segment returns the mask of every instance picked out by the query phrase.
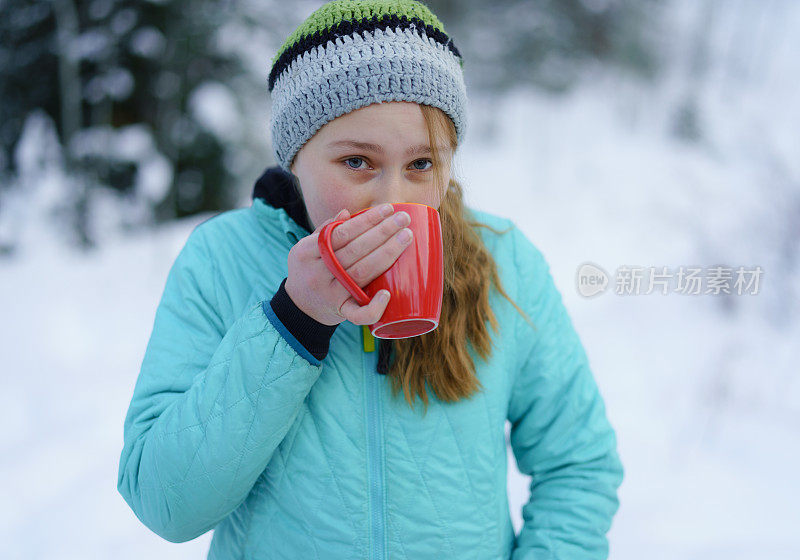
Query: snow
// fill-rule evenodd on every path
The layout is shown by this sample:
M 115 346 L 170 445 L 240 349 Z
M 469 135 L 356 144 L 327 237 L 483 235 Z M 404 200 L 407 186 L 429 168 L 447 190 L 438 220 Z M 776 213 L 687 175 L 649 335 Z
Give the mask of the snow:
M 101 20 L 109 14 L 114 6 L 113 0 L 93 0 L 88 6 L 88 14 L 92 20 Z
M 136 23 L 138 19 L 137 13 L 132 9 L 124 9 L 117 12 L 112 19 L 110 27 L 116 36 L 121 36 L 130 31 Z
M 20 248 L 35 247 L 42 253 L 59 250 L 63 242 L 63 219 L 59 212 L 70 195 L 70 180 L 65 174 L 62 153 L 54 123 L 44 111 L 37 109 L 30 113 L 24 123 L 22 133 L 14 151 L 13 156 L 18 173 L 16 177 L 1 194 L 0 205 L 0 215 L 3 219 L 0 225 L 0 245 L 15 245 Z
M 133 92 L 134 88 L 134 79 L 131 73 L 127 69 L 116 67 L 110 69 L 107 73 L 95 76 L 87 83 L 85 91 L 85 97 L 90 103 L 95 104 L 101 101 L 106 96 L 116 101 L 123 101 L 129 97 Z
M 239 140 L 242 131 L 241 118 L 241 112 L 238 108 L 234 94 L 228 87 L 219 82 L 205 82 L 197 87 L 189 97 L 189 107 L 196 120 L 212 133 L 225 141 L 230 142 Z
M 139 29 L 132 34 L 130 41 L 132 52 L 143 57 L 156 58 L 162 54 L 166 47 L 166 38 L 156 27 L 148 26 Z
M 72 140 L 70 148 L 74 156 L 83 158 L 93 156 L 100 156 L 108 160 L 134 163 L 137 167 L 134 189 L 135 194 L 154 203 L 161 201 L 167 193 L 172 180 L 173 170 L 172 165 L 166 157 L 158 151 L 152 132 L 147 124 L 132 124 L 117 129 L 107 126 L 99 126 L 80 130 Z
M 3 320 L 1 351 L 6 358 L 5 373 L 0 380 L 0 421 L 5 428 L 0 432 L 0 476 L 2 483 L 1 537 L 4 543 L 3 558 L 133 558 L 171 554 L 160 538 L 143 530 L 115 489 L 121 428 L 153 321 L 154 306 L 164 285 L 167 271 L 191 229 L 203 218 L 197 216 L 160 229 L 155 233 L 116 239 L 88 258 L 69 251 L 3 262 L 1 276 Z M 202 544 L 198 541 L 177 549 L 177 557 L 201 557 Z M 142 304 L 150 311 L 141 313 Z
M 110 47 L 112 40 L 107 30 L 98 27 L 87 30 L 73 39 L 69 46 L 69 56 L 74 60 L 80 60 L 84 59 L 89 61 L 102 60 L 106 55 Z
M 609 533 L 611 560 L 790 559 L 800 557 L 797 538 L 800 454 L 800 294 L 795 275 L 800 254 L 797 211 L 800 206 L 800 105 L 792 101 L 796 93 L 799 8 L 741 3 L 719 15 L 709 33 L 711 53 L 731 52 L 712 65 L 700 86 L 678 72 L 651 86 L 604 72 L 588 73 L 582 85 L 563 97 L 515 89 L 498 100 L 470 95 L 469 130 L 455 169 L 465 188 L 469 205 L 513 219 L 544 254 L 583 343 L 617 438 L 625 473 L 618 512 Z M 12 240 L 21 250 L 0 260 L 0 355 L 4 356 L 0 388 L 0 538 L 4 558 L 205 558 L 211 532 L 183 545 L 166 542 L 140 523 L 115 489 L 123 423 L 168 270 L 192 229 L 211 214 L 197 215 L 155 229 L 123 235 L 113 226 L 141 206 L 124 206 L 117 193 L 98 189 L 91 199 L 96 229 L 105 232 L 97 249 L 82 255 L 63 242 L 57 208 L 73 187 L 65 175 L 52 121 L 39 111 L 29 115 L 14 158 L 22 173 L 0 196 L 0 249 Z M 593 263 L 612 275 L 621 266 L 762 266 L 758 295 L 617 295 L 613 289 L 587 299 L 576 290 L 576 271 L 582 263 Z M 173 172 L 144 127 L 86 131 L 70 149 L 84 154 L 103 150 L 138 163 L 137 200 L 161 200 Z M 198 90 L 193 106 L 200 123 L 224 137 L 238 118 L 234 98 L 220 83 Z M 700 137 L 692 143 L 671 135 L 678 100 L 692 97 L 698 108 Z M 509 448 L 508 491 L 512 521 L 518 531 L 530 479 L 519 472 Z M 754 55 L 743 42 L 749 17 L 763 40 Z M 83 36 L 82 54 L 91 55 L 97 37 Z M 695 11 L 688 8 L 677 15 L 690 20 Z M 585 2 L 601 9 L 607 2 Z M 691 42 L 679 37 L 675 48 Z

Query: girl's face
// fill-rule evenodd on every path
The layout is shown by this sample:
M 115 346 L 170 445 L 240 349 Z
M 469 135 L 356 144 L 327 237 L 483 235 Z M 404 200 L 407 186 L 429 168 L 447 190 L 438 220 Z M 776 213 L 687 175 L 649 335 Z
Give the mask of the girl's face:
M 436 192 L 433 166 L 426 124 L 419 105 L 412 102 L 395 101 L 372 104 L 343 115 L 327 123 L 304 144 L 295 157 L 291 170 L 298 178 L 309 217 L 315 229 L 324 221 L 335 216 L 342 208 L 347 208 L 351 215 L 365 208 L 375 206 L 385 202 L 411 202 L 425 204 L 438 209 L 445 192 Z M 438 169 L 443 189 L 449 184 L 452 153 L 450 146 L 439 146 L 442 169 Z

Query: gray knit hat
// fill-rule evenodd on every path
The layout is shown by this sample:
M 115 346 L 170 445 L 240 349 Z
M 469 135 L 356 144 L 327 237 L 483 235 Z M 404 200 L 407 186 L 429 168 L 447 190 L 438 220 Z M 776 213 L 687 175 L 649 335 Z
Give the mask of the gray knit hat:
M 317 9 L 291 34 L 273 59 L 269 80 L 269 90 L 272 96 L 271 133 L 274 152 L 278 164 L 288 172 L 294 155 L 325 123 L 354 110 L 382 101 L 408 101 L 438 107 L 451 118 L 455 126 L 459 144 L 463 139 L 466 128 L 466 91 L 463 76 L 461 55 L 439 20 L 425 4 L 412 0 L 334 0 Z

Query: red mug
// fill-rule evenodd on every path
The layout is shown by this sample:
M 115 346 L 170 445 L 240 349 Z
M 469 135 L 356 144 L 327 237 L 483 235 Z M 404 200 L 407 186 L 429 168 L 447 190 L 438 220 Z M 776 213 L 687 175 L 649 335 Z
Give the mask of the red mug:
M 335 257 L 331 242 L 332 230 L 346 220 L 338 220 L 325 225 L 320 231 L 318 239 L 319 250 L 323 260 L 331 272 L 361 306 L 367 305 L 375 294 L 383 289 L 388 290 L 391 296 L 387 307 L 378 322 L 369 327 L 374 338 L 397 339 L 419 336 L 433 330 L 438 326 L 443 296 L 443 246 L 440 217 L 436 209 L 426 205 L 414 203 L 392 203 L 395 212 L 406 211 L 412 220 L 407 227 L 413 231 L 413 239 L 390 268 L 371 282 L 362 290 L 347 273 Z M 366 208 L 354 214 L 351 218 L 371 209 Z

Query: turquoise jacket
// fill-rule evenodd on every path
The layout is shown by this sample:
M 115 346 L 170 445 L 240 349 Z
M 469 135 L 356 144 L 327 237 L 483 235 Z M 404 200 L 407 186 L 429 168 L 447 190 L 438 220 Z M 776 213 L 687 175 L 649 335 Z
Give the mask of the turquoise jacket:
M 378 352 L 368 329 L 346 321 L 333 330 L 325 358 L 317 359 L 279 319 L 270 303 L 286 276 L 288 250 L 311 229 L 302 226 L 283 208 L 256 197 L 251 206 L 221 213 L 194 228 L 170 270 L 124 425 L 124 445 L 119 463 L 118 490 L 143 524 L 168 541 L 185 542 L 214 529 L 208 559 L 246 559 L 401 560 L 452 559 L 575 560 L 608 558 L 607 532 L 618 507 L 617 491 L 623 476 L 615 438 L 585 352 L 541 253 L 510 220 L 469 208 L 473 218 L 505 233 L 476 228 L 495 259 L 505 290 L 537 326 L 533 329 L 505 299 L 493 290 L 489 300 L 500 324 L 489 361 L 484 361 L 469 347 L 484 391 L 456 403 L 440 402 L 432 391 L 426 416 L 420 400 L 413 411 L 401 395 L 392 398 L 389 378 L 377 372 Z M 531 498 L 522 510 L 524 525 L 518 537 L 514 533 L 507 499 L 506 420 L 511 421 L 510 443 L 520 471 L 531 476 Z

